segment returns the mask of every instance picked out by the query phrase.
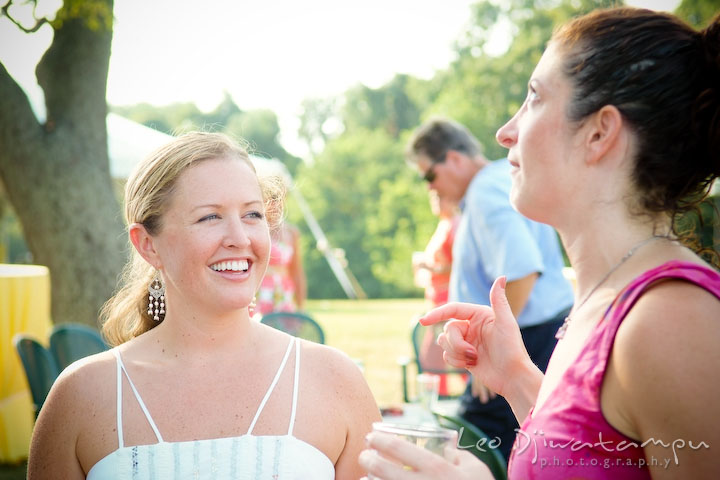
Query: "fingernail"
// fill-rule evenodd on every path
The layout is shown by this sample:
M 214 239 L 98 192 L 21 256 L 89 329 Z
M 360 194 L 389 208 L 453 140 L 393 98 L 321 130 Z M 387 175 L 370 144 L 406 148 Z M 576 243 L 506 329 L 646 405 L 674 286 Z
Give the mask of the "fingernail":
M 504 290 L 506 286 L 506 278 L 505 276 L 501 276 L 499 280 L 499 286 Z
M 475 350 L 474 349 L 468 348 L 465 352 L 465 356 L 472 359 L 477 359 L 477 354 Z
M 369 467 L 370 465 L 372 453 L 368 450 L 363 450 L 358 457 L 358 461 L 361 466 L 365 468 Z
M 372 432 L 368 434 L 370 447 L 369 448 L 373 450 L 377 448 L 383 449 L 388 447 L 388 443 L 392 442 L 393 436 L 385 433 Z

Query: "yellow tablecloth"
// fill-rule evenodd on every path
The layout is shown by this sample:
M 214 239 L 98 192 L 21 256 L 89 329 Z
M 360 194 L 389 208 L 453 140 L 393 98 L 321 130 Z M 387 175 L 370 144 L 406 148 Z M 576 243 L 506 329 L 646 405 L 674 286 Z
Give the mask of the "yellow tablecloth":
M 51 327 L 50 312 L 50 279 L 47 267 L 32 265 L 16 265 L 0 264 L 0 462 L 13 463 L 27 458 L 34 419 L 31 394 L 23 368 L 12 343 L 13 336 L 17 333 L 27 333 L 44 342 Z

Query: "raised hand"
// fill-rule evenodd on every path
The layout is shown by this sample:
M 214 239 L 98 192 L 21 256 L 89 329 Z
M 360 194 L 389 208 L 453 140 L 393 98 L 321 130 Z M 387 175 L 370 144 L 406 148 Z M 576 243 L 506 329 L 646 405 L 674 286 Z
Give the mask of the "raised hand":
M 518 325 L 513 315 L 505 295 L 506 277 L 500 277 L 494 283 L 490 292 L 491 307 L 464 303 L 452 303 L 436 308 L 420 319 L 420 323 L 427 325 L 448 321 L 438 339 L 438 344 L 443 348 L 445 361 L 451 365 L 460 368 L 467 368 L 476 378 L 491 390 L 507 397 L 507 393 L 512 387 L 511 383 L 517 379 L 522 381 L 523 376 L 515 373 L 527 373 L 531 361 L 524 346 Z

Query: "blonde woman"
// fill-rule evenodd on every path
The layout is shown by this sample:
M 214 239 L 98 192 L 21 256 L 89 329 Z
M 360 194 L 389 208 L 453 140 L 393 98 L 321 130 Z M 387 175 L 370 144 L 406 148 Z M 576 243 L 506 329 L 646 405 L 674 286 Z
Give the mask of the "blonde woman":
M 357 457 L 372 423 L 380 415 L 361 373 L 349 358 L 326 346 L 299 340 L 249 319 L 248 308 L 265 273 L 270 249 L 269 224 L 280 218 L 279 208 L 266 202 L 279 197 L 259 181 L 245 151 L 224 135 L 192 132 L 174 140 L 140 164 L 125 186 L 125 214 L 134 255 L 126 270 L 124 286 L 104 308 L 104 333 L 114 349 L 82 360 L 65 370 L 55 383 L 38 418 L 32 440 L 27 478 L 36 479 L 287 478 L 356 478 L 360 475 Z

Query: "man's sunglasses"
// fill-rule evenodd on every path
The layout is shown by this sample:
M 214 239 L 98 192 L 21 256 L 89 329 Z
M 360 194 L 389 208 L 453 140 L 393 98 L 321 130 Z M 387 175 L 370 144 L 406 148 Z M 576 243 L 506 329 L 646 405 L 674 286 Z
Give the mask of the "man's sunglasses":
M 437 163 L 432 163 L 425 173 L 422 177 L 422 180 L 427 181 L 425 182 L 431 183 L 436 179 L 437 175 L 435 171 L 435 167 L 437 166 Z

